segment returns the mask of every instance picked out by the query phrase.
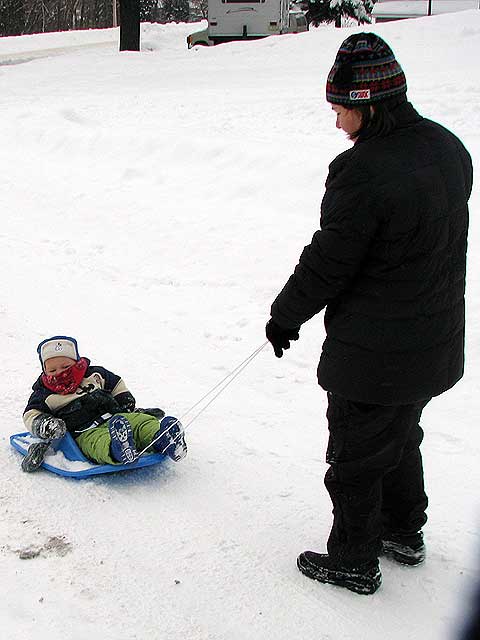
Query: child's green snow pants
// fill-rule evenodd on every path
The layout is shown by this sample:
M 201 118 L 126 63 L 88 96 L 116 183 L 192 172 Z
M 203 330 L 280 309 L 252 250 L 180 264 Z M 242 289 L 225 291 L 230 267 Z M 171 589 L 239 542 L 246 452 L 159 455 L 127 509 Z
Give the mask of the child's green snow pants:
M 75 438 L 77 444 L 85 456 L 95 462 L 101 464 L 120 464 L 111 457 L 110 448 L 111 440 L 107 421 L 105 423 L 87 430 Z M 121 413 L 116 415 L 124 416 L 128 421 L 131 426 L 137 451 L 141 451 L 151 443 L 159 429 L 159 420 L 153 416 L 141 413 Z

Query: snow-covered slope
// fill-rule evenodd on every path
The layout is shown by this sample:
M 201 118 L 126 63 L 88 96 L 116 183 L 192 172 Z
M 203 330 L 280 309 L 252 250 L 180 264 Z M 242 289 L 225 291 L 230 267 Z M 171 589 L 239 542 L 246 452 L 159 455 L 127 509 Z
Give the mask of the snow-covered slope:
M 35 348 L 40 339 L 60 332 L 77 336 L 82 354 L 122 375 L 142 407 L 156 405 L 180 415 L 262 343 L 270 305 L 315 229 L 328 163 L 348 145 L 324 99 L 324 81 L 341 40 L 352 30 L 326 27 L 300 34 L 188 51 L 184 40 L 192 25 L 144 25 L 142 53 L 117 53 L 116 32 L 63 34 L 0 40 L 0 57 L 59 46 L 63 54 L 0 68 L 0 154 L 1 266 L 0 325 L 2 352 L 0 478 L 1 628 L 8 640 L 170 640 L 391 640 L 452 638 L 467 609 L 466 596 L 476 575 L 479 513 L 480 282 L 477 255 L 480 244 L 478 186 L 472 198 L 468 295 L 467 372 L 456 388 L 431 403 L 424 415 L 424 457 L 431 504 L 426 532 L 429 554 L 426 565 L 412 570 L 382 560 L 383 587 L 369 599 L 305 579 L 294 566 L 297 554 L 307 548 L 322 550 L 331 522 L 330 505 L 323 483 L 326 432 L 324 393 L 316 386 L 315 369 L 323 338 L 322 317 L 315 318 L 302 329 L 301 338 L 281 361 L 267 347 L 187 431 L 190 453 L 183 463 L 77 482 L 46 474 L 22 475 L 17 454 L 9 448 L 8 435 L 22 430 L 21 415 L 38 368 Z M 409 96 L 421 113 L 448 126 L 464 140 L 478 168 L 480 119 L 480 10 L 375 26 L 390 43 L 407 73 Z M 95 42 L 103 47 L 64 50 Z

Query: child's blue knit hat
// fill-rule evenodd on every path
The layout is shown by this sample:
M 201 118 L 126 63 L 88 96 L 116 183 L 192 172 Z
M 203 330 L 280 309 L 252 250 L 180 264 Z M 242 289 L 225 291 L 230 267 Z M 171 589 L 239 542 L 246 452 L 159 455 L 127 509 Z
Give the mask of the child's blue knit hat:
M 66 336 L 54 336 L 44 340 L 38 345 L 37 350 L 42 367 L 44 369 L 45 362 L 50 358 L 61 356 L 67 357 L 77 361 L 79 360 L 79 355 L 77 342 L 74 338 Z

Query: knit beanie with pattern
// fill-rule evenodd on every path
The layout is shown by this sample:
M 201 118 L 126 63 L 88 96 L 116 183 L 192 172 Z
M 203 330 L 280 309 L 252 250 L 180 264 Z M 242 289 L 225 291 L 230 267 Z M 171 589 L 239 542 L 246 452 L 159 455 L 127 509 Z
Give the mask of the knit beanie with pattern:
M 376 103 L 401 94 L 406 94 L 407 88 L 406 79 L 403 71 L 387 43 L 374 33 L 360 33 L 348 37 L 340 47 L 333 66 L 328 75 L 326 87 L 327 102 L 352 107 Z

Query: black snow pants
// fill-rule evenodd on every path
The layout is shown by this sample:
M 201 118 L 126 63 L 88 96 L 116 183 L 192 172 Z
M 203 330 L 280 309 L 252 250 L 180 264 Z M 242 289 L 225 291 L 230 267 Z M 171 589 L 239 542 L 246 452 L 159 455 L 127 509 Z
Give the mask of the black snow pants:
M 333 504 L 333 524 L 327 546 L 329 555 L 344 566 L 353 567 L 377 559 L 381 549 L 381 541 L 383 533 L 416 533 L 425 523 L 427 518 L 425 512 L 428 502 L 424 487 L 422 459 L 419 447 L 424 435 L 419 423 L 422 411 L 429 399 L 407 405 L 383 406 L 354 402 L 329 392 L 327 415 L 330 436 L 327 451 L 327 462 L 330 466 L 325 477 L 325 484 Z

